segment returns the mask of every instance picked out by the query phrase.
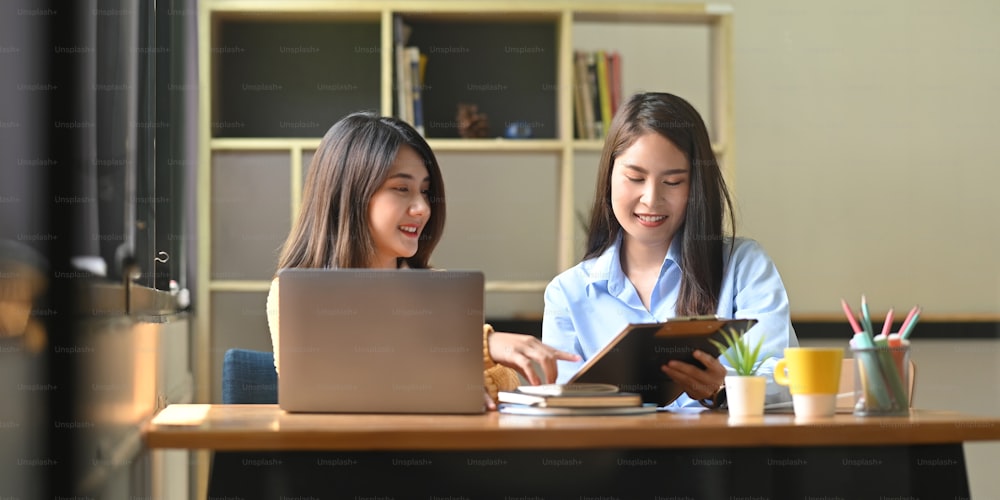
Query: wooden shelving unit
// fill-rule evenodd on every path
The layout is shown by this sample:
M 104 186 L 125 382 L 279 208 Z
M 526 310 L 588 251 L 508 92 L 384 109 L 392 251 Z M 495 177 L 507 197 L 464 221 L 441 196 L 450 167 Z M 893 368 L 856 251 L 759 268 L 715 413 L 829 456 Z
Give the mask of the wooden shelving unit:
M 520 80 L 540 88 L 480 95 L 482 104 L 498 117 L 551 109 L 552 119 L 542 122 L 542 139 L 463 139 L 444 137 L 450 131 L 428 127 L 428 141 L 439 156 L 486 159 L 501 156 L 517 161 L 525 155 L 546 160 L 554 170 L 553 254 L 530 279 L 495 279 L 487 272 L 487 292 L 526 293 L 538 295 L 550 279 L 578 261 L 580 233 L 575 206 L 581 197 L 576 180 L 580 164 L 600 154 L 602 141 L 574 139 L 573 58 L 577 33 L 595 26 L 629 37 L 636 25 L 646 30 L 698 28 L 695 38 L 705 39 L 706 101 L 701 111 L 710 127 L 716 153 L 733 183 L 732 54 L 732 10 L 724 4 L 612 3 L 557 1 L 470 1 L 204 0 L 199 3 L 199 70 L 200 87 L 199 146 L 198 353 L 213 353 L 197 362 L 198 399 L 209 400 L 214 389 L 222 346 L 239 344 L 240 338 L 224 340 L 212 336 L 235 336 L 237 331 L 212 332 L 233 311 L 217 310 L 216 294 L 256 294 L 244 304 L 262 303 L 275 263 L 262 258 L 278 250 L 297 211 L 308 161 L 326 129 L 346 112 L 367 109 L 393 115 L 393 19 L 398 14 L 415 29 L 412 41 L 478 50 L 469 66 L 448 67 L 448 61 L 466 61 L 440 46 L 421 47 L 430 54 L 429 70 L 445 76 L 464 75 L 470 81 L 477 81 L 477 72 L 494 63 L 490 54 L 529 35 L 541 58 L 521 62 L 510 57 L 494 59 Z M 687 47 L 651 47 L 645 54 L 624 54 L 624 64 L 655 66 L 661 54 Z M 454 108 L 445 95 L 429 93 L 425 100 L 425 117 L 446 116 Z M 236 322 L 266 331 L 266 320 L 245 304 Z M 637 89 L 673 91 L 671 81 L 639 82 L 633 90 L 626 78 L 624 96 Z M 615 49 L 621 37 L 587 41 Z M 247 227 L 249 217 L 256 232 L 234 234 L 231 227 Z M 485 34 L 475 39 L 460 38 L 479 31 Z M 278 196 L 270 195 L 267 188 L 286 191 Z M 213 254 L 227 248 L 225 257 Z M 450 199 L 457 188 L 449 185 Z M 226 302 L 240 302 L 228 295 Z

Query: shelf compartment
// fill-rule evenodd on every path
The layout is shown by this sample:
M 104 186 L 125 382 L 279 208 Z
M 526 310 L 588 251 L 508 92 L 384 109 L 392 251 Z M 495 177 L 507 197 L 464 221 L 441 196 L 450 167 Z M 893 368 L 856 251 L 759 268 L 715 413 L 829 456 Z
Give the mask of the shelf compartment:
M 279 250 L 291 229 L 290 157 L 287 152 L 219 152 L 212 154 L 210 212 L 211 243 L 210 280 L 269 279 L 275 272 Z M 266 199 L 269 203 L 260 203 Z
M 381 23 L 377 20 L 360 20 L 337 18 L 322 20 L 291 20 L 286 17 L 240 16 L 226 15 L 215 18 L 216 30 L 210 49 L 214 84 L 211 126 L 213 137 L 321 137 L 337 119 L 351 112 L 368 109 L 377 111 L 380 107 L 381 51 Z
M 706 124 L 713 141 L 718 141 L 720 137 L 715 129 L 715 103 L 711 90 L 712 68 L 710 62 L 713 29 L 709 25 L 688 23 L 674 24 L 620 20 L 608 21 L 590 21 L 590 16 L 576 16 L 573 25 L 573 50 L 578 51 L 594 52 L 600 50 L 621 54 L 621 102 L 623 106 L 633 94 L 640 92 L 668 92 L 682 97 L 698 110 Z M 652 51 L 648 48 L 653 46 L 674 47 L 684 47 L 684 50 L 670 50 Z
M 424 125 L 427 138 L 458 138 L 457 107 L 459 103 L 476 104 L 480 112 L 486 113 L 490 128 L 488 137 L 502 137 L 506 128 L 513 122 L 525 122 L 532 127 L 535 139 L 556 139 L 558 131 L 557 113 L 558 17 L 554 14 L 534 17 L 528 20 L 514 21 L 504 16 L 457 16 L 451 21 L 439 21 L 444 13 L 431 16 L 421 15 L 403 16 L 403 22 L 411 28 L 411 34 L 405 45 L 418 47 L 427 57 L 424 85 L 421 91 Z
M 559 158 L 551 153 L 521 153 L 484 155 L 473 152 L 444 152 L 438 156 L 446 188 L 447 214 L 446 230 L 432 260 L 433 266 L 449 269 L 480 269 L 488 281 L 548 281 L 557 270 L 556 253 L 558 238 L 556 234 L 558 201 L 550 194 L 556 190 Z M 485 260 L 482 255 L 494 255 L 498 257 Z

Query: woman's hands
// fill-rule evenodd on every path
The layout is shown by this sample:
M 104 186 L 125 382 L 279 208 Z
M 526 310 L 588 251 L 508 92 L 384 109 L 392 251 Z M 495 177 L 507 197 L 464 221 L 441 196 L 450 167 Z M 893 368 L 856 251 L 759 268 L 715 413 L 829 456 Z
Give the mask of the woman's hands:
M 487 338 L 490 357 L 497 363 L 513 369 L 522 375 L 533 385 L 544 383 L 555 383 L 558 371 L 557 360 L 574 361 L 581 360 L 578 355 L 558 350 L 543 343 L 532 335 L 501 332 L 491 332 Z M 545 381 L 543 382 L 533 368 L 533 362 L 540 366 L 545 376 Z
M 671 361 L 661 367 L 662 371 L 681 386 L 690 398 L 696 400 L 708 399 L 714 396 L 719 387 L 723 385 L 727 374 L 726 368 L 720 363 L 718 359 L 700 350 L 695 350 L 694 357 L 707 368 L 703 370 L 691 364 L 680 361 Z
M 494 411 L 498 409 L 496 403 L 490 396 L 487 390 L 486 391 L 484 387 L 484 400 L 486 407 L 488 411 Z

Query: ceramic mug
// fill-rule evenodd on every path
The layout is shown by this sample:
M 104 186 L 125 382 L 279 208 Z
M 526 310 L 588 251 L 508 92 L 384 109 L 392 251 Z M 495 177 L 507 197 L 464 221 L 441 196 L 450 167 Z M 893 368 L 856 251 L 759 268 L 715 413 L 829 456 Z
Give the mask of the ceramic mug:
M 840 374 L 844 353 L 843 348 L 812 348 L 797 347 L 784 349 L 784 357 L 775 364 L 774 378 L 775 382 L 789 387 L 793 400 L 793 405 L 796 417 L 810 418 L 831 416 L 835 413 L 836 399 L 839 390 Z

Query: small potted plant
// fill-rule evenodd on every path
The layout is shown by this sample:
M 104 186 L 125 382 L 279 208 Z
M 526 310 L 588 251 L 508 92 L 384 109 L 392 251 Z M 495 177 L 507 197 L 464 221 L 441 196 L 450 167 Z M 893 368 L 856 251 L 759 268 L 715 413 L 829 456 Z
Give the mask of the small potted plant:
M 768 356 L 761 356 L 763 336 L 758 339 L 756 345 L 751 346 L 749 339 L 740 333 L 732 329 L 723 329 L 721 333 L 725 343 L 711 340 L 735 371 L 735 375 L 725 376 L 726 396 L 730 417 L 748 417 L 759 416 L 763 415 L 766 387 L 766 377 L 755 375 L 760 362 Z

